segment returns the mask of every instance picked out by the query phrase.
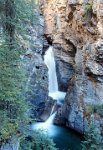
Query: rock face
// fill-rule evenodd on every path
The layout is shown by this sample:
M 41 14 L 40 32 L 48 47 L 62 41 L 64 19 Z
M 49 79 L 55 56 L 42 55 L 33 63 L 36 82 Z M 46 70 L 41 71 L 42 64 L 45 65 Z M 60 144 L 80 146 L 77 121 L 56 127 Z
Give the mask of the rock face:
M 56 65 L 57 79 L 59 84 L 58 84 L 60 92 L 61 91 L 62 91 L 66 92 L 68 88 L 68 83 L 72 77 L 74 73 L 75 70 L 74 69 L 72 65 L 63 61 L 64 60 L 56 60 Z
M 32 117 L 36 117 L 40 116 L 40 115 L 42 112 L 44 108 L 45 104 L 46 100 L 47 102 L 48 96 L 48 81 L 47 72 L 47 68 L 44 63 L 41 57 L 42 56 L 38 54 L 31 51 L 28 51 L 28 55 L 24 56 L 25 62 L 25 67 L 27 71 L 27 75 L 28 77 L 26 87 L 26 99 L 32 103 L 33 107 L 33 112 Z
M 44 20 L 39 9 L 38 10 L 38 6 L 36 6 L 35 12 L 35 16 L 38 18 L 37 21 L 34 26 L 28 26 L 27 24 L 28 30 L 28 37 L 32 42 L 32 46 L 29 42 L 29 41 L 26 42 L 22 45 L 25 50 L 25 54 L 20 58 L 23 60 L 23 67 L 25 70 L 27 76 L 26 87 L 25 86 L 26 92 L 26 100 L 30 102 L 32 104 L 32 108 L 29 113 L 32 118 L 36 118 L 40 120 L 46 120 L 50 114 L 53 104 L 54 106 L 54 102 L 52 99 L 50 102 L 48 95 L 48 70 L 43 60 L 43 55 L 44 51 L 48 48 L 48 43 L 44 35 Z M 44 109 L 48 108 L 49 106 L 49 110 L 46 114 Z
M 87 127 L 90 121 L 92 115 L 93 115 L 100 128 L 103 130 L 103 121 L 101 113 L 99 108 L 103 106 L 103 4 L 102 0 L 44 0 L 40 0 L 40 5 L 42 13 L 45 19 L 45 36 L 49 43 L 51 43 L 54 48 L 55 59 L 58 79 L 59 89 L 63 91 L 67 91 L 67 96 L 66 94 L 65 102 L 60 112 L 60 116 L 61 116 L 67 120 L 65 124 L 66 125 L 78 131 L 79 132 L 83 133 Z M 59 116 L 59 110 L 58 113 Z

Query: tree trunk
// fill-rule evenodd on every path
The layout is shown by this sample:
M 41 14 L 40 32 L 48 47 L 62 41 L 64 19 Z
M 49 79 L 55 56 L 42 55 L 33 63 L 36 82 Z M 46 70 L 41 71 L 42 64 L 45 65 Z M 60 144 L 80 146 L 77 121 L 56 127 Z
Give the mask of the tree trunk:
M 9 44 L 12 44 L 13 40 L 14 42 L 15 30 L 14 20 L 15 18 L 15 7 L 14 0 L 5 0 L 5 11 L 4 9 L 5 13 L 5 21 L 4 30 L 7 35 Z

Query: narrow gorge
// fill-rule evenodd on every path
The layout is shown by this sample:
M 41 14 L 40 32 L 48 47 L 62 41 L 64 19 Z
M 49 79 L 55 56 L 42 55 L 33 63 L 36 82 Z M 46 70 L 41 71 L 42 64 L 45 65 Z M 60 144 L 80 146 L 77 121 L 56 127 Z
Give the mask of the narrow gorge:
M 1 77 L 0 85 L 1 83 L 0 92 L 0 108 L 1 121 L 0 128 L 0 150 L 76 150 L 103 150 L 103 0 L 29 0 L 31 1 L 23 0 L 10 2 L 9 0 L 4 0 L 6 2 L 0 1 L 2 15 L 0 17 L 0 44 L 1 50 L 0 54 L 1 58 L 0 65 L 1 69 L 0 79 Z M 12 63 L 14 68 L 13 75 L 11 75 L 12 71 L 8 68 Z M 17 80 L 15 84 L 15 76 L 17 70 L 18 72 Z M 19 54 L 15 54 L 15 51 L 20 51 L 24 51 Z M 23 74 L 24 75 L 19 74 L 19 68 Z M 19 25 L 14 25 L 19 21 Z M 14 84 L 10 86 L 10 81 Z M 20 20 L 24 21 L 22 26 L 22 24 Z M 7 81 L 7 90 L 5 89 Z M 25 9 L 24 13 L 21 9 Z M 7 113 L 3 115 L 3 111 Z M 12 6 L 12 9 L 7 9 Z M 19 89 L 16 88 L 19 84 Z M 6 68 L 7 67 L 7 72 L 5 73 Z M 21 98 L 23 102 L 19 101 Z M 13 19 L 12 23 L 9 22 Z M 15 48 L 14 44 L 18 47 Z M 4 60 L 4 54 L 6 58 Z M 22 77 L 24 81 L 21 81 Z M 7 101 L 5 99 L 7 95 Z M 25 106 L 26 102 L 28 106 Z M 14 16 L 10 15 L 13 13 Z M 21 30 L 20 25 L 23 29 Z M 31 5 L 27 7 L 26 5 Z M 2 118 L 4 118 L 5 122 Z

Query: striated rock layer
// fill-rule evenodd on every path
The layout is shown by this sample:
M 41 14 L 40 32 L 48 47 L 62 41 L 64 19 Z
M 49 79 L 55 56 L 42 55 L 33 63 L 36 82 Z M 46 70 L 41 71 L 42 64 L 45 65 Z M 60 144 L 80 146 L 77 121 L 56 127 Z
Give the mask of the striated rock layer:
M 101 0 L 40 0 L 40 7 L 43 15 L 45 19 L 45 30 L 44 34 L 49 44 L 53 45 L 55 57 L 57 71 L 59 90 L 63 91 L 67 91 L 66 100 L 65 98 L 65 103 L 60 111 L 58 111 L 58 118 L 59 118 L 57 123 L 62 122 L 61 118 L 65 118 L 66 122 L 68 122 L 64 124 L 82 133 L 87 127 L 90 121 L 91 117 L 94 117 L 98 125 L 103 130 L 103 118 L 102 120 L 103 112 L 99 110 L 103 104 L 103 1 Z

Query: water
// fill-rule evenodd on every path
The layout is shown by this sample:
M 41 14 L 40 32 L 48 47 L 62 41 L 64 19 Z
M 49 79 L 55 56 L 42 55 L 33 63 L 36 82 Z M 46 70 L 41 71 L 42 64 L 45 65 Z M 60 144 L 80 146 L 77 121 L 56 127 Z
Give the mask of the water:
M 76 133 L 75 133 L 69 129 L 58 126 L 51 125 L 50 128 L 55 134 L 51 134 L 51 131 L 48 131 L 48 133 L 49 137 L 53 139 L 53 140 L 56 144 L 57 148 L 59 148 L 59 150 L 82 150 L 81 145 L 81 141 L 82 139 L 80 135 Z
M 53 113 L 47 120 L 46 122 L 42 123 L 36 123 L 32 125 L 32 129 L 35 130 L 40 130 L 40 129 L 48 134 L 49 137 L 53 139 L 53 140 L 56 144 L 57 148 L 59 148 L 59 150 L 81 150 L 81 144 L 80 144 L 82 139 L 81 139 L 80 135 L 77 134 L 70 130 L 70 129 L 54 125 L 53 126 L 53 121 L 55 117 L 56 113 Z
M 64 99 L 66 94 L 65 92 L 57 91 L 56 92 L 50 93 L 49 92 L 49 96 L 58 101 L 56 102 L 59 104 L 63 104 L 64 103 Z
M 34 130 L 43 129 L 44 130 L 48 130 L 49 127 L 51 127 L 49 126 L 53 124 L 53 121 L 55 117 L 56 113 L 57 112 L 54 113 L 47 119 L 48 120 L 42 123 L 36 123 L 32 125 L 32 129 Z
M 58 85 L 56 72 L 55 61 L 54 57 L 53 48 L 51 45 L 46 52 L 44 56 L 44 61 L 47 67 L 48 67 L 48 71 L 49 83 L 49 96 L 53 98 L 54 99 L 59 100 L 57 101 L 64 100 L 66 93 L 64 92 L 62 92 L 58 90 Z

